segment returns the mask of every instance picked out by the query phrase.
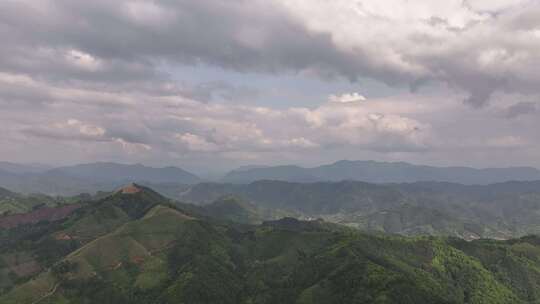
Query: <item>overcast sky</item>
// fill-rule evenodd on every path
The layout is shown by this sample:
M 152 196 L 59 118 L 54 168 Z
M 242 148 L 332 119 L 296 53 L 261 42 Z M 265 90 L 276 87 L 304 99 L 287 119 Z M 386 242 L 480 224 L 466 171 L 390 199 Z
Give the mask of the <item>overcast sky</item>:
M 145 1 L 1 0 L 0 11 L 0 160 L 19 162 L 38 162 L 58 165 L 98 161 L 174 165 L 197 171 L 218 171 L 249 164 L 288 164 L 315 165 L 343 159 L 371 159 L 439 165 L 464 165 L 476 167 L 526 165 L 540 167 L 540 1 L 496 0 L 177 0 Z

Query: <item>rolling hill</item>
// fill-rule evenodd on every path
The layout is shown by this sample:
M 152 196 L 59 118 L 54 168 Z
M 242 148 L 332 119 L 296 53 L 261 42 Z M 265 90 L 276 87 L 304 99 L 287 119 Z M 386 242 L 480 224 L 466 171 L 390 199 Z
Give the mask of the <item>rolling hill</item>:
M 486 237 L 502 239 L 540 233 L 540 182 L 510 182 L 498 184 L 470 186 L 448 183 L 422 182 L 407 184 L 374 184 L 352 181 L 305 183 L 295 183 L 279 181 L 259 181 L 248 184 L 229 184 L 207 183 L 199 184 L 182 191 L 175 199 L 196 204 L 207 204 L 223 196 L 231 195 L 236 196 L 259 207 L 303 218 L 321 218 L 365 230 L 412 235 L 451 235 L 469 239 Z
M 129 221 L 141 218 L 154 206 L 161 203 L 168 204 L 169 200 L 151 190 L 138 185 L 129 185 L 105 197 L 95 200 L 81 201 L 80 203 L 53 208 L 41 208 L 28 213 L 17 215 L 0 217 L 0 224 L 4 225 L 0 231 L 0 272 L 0 288 L 8 288 L 19 280 L 33 276 L 36 272 L 47 268 L 62 258 L 66 253 L 82 246 L 93 240 L 113 231 Z M 33 266 L 23 271 L 17 271 L 22 259 L 27 264 Z
M 10 229 L 8 243 L 0 243 L 0 277 L 3 284 L 0 294 L 0 303 L 10 304 L 95 303 L 165 303 L 203 304 L 208 303 L 408 303 L 537 303 L 540 299 L 540 239 L 531 236 L 507 241 L 479 240 L 468 242 L 455 238 L 421 237 L 412 238 L 364 233 L 320 220 L 304 221 L 288 218 L 264 222 L 260 225 L 243 225 L 220 221 L 178 208 L 150 189 L 137 185 L 130 185 L 98 201 L 87 204 L 68 217 L 58 221 L 27 226 L 25 230 Z M 232 204 L 222 201 L 218 206 Z
M 39 194 L 23 195 L 13 192 L 3 188 L 0 188 L 0 215 L 20 213 L 28 212 L 36 208 L 43 206 L 55 206 L 62 203 L 67 203 L 68 201 L 72 201 L 76 198 L 55 198 L 44 195 Z

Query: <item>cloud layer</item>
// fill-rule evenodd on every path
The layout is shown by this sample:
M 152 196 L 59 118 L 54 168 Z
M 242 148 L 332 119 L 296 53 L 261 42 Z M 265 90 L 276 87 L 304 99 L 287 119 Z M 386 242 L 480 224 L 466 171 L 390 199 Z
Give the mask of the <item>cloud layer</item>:
M 163 78 L 157 66 L 169 63 L 196 64 L 203 63 L 240 71 L 254 71 L 276 73 L 283 71 L 314 73 L 322 77 L 341 76 L 354 80 L 360 77 L 370 77 L 386 83 L 406 85 L 415 88 L 429 81 L 441 82 L 468 92 L 467 102 L 477 106 L 484 105 L 495 92 L 537 94 L 540 75 L 536 66 L 540 59 L 540 4 L 536 1 L 498 1 L 494 2 L 451 0 L 443 3 L 421 0 L 408 1 L 394 0 L 381 2 L 340 0 L 334 1 L 231 1 L 213 0 L 191 1 L 77 1 L 8 1 L 0 3 L 3 45 L 0 68 L 17 73 L 26 73 L 56 81 L 86 81 L 105 84 Z
M 225 1 L 221 0 L 139 1 L 46 1 L 7 0 L 0 3 L 0 106 L 2 158 L 27 160 L 74 161 L 102 159 L 120 159 L 174 162 L 232 159 L 250 161 L 294 160 L 310 157 L 315 161 L 327 158 L 381 155 L 436 162 L 460 149 L 470 149 L 472 157 L 483 147 L 485 153 L 508 153 L 508 149 L 522 149 L 521 160 L 533 154 L 540 141 L 532 130 L 537 127 L 540 72 L 540 3 L 532 0 L 507 1 L 461 0 L 438 1 L 404 0 L 379 1 L 321 0 Z M 177 81 L 173 69 L 183 66 L 211 67 L 235 74 L 309 77 L 338 82 L 371 79 L 392 86 L 409 88 L 413 92 L 387 98 L 367 98 L 360 92 L 335 92 L 317 107 L 275 107 L 270 102 L 257 107 L 248 101 L 265 93 L 254 88 L 229 84 L 227 80 L 196 83 Z M 424 97 L 417 89 L 436 87 L 436 93 Z M 40 148 L 48 154 L 40 156 L 30 152 Z M 58 156 L 63 151 L 70 155 Z

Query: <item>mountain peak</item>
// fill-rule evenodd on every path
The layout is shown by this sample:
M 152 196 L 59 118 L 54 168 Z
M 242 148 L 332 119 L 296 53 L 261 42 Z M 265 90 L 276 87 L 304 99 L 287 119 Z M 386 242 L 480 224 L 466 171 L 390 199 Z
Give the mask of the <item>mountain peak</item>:
M 117 190 L 116 193 L 127 194 L 134 194 L 140 192 L 144 190 L 138 185 L 134 183 L 131 183 Z

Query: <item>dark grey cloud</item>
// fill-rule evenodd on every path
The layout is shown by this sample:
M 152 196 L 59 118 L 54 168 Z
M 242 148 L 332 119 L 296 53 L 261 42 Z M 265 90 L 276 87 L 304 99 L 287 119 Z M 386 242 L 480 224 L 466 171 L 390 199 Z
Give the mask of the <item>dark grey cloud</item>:
M 536 113 L 539 109 L 537 104 L 533 102 L 518 102 L 506 108 L 503 114 L 505 118 L 511 119 L 524 115 L 532 114 Z
M 206 1 L 113 2 L 107 1 L 78 2 L 62 1 L 36 3 L 7 1 L 0 4 L 1 20 L 6 29 L 2 34 L 2 40 L 8 42 L 2 56 L 2 68 L 16 72 L 32 73 L 50 78 L 59 77 L 106 81 L 125 80 L 155 76 L 153 67 L 163 59 L 188 64 L 203 62 L 237 70 L 257 70 L 269 72 L 292 68 L 302 68 L 310 64 L 332 67 L 341 60 L 327 35 L 309 33 L 300 25 L 295 24 L 285 13 L 258 2 L 252 7 L 244 1 L 228 1 L 210 0 Z M 79 50 L 103 62 L 104 69 L 84 70 L 68 65 L 62 57 L 69 57 L 71 49 Z M 145 14 L 155 6 L 157 20 L 145 20 Z M 253 37 L 240 37 L 243 31 L 252 31 Z M 251 45 L 259 39 L 264 39 L 264 46 Z M 140 5 L 139 11 L 130 12 L 130 6 Z M 171 16 L 166 21 L 160 18 L 170 12 Z M 306 54 L 305 50 L 311 50 L 311 54 Z M 348 71 L 353 77 L 355 71 Z
M 0 5 L 1 38 L 4 46 L 0 52 L 0 69 L 14 73 L 24 73 L 56 82 L 67 82 L 71 84 L 149 82 L 157 85 L 169 77 L 158 66 L 171 63 L 196 65 L 202 63 L 239 71 L 278 73 L 289 71 L 309 71 L 323 77 L 342 76 L 353 81 L 360 77 L 370 77 L 391 85 L 407 85 L 414 89 L 429 80 L 441 81 L 470 93 L 465 102 L 478 106 L 485 104 L 495 92 L 537 93 L 539 77 L 530 67 L 539 63 L 539 42 L 532 40 L 540 19 L 540 5 L 532 3 L 516 7 L 509 4 L 494 6 L 495 16 L 479 1 L 470 1 L 452 6 L 447 14 L 432 5 L 426 6 L 434 12 L 428 18 L 414 12 L 407 19 L 384 14 L 388 11 L 370 9 L 370 3 L 358 3 L 364 11 L 355 18 L 346 12 L 355 8 L 355 2 L 311 3 L 300 1 L 224 1 L 220 0 L 140 1 L 61 1 L 3 1 Z M 344 15 L 322 21 L 317 13 L 325 11 Z M 389 37 L 378 34 L 378 27 L 388 31 Z M 408 3 L 412 9 L 422 1 Z M 402 35 L 398 40 L 390 31 Z M 349 34 L 348 42 L 343 36 Z
M 227 1 L 215 0 L 193 1 L 124 1 L 114 2 L 100 1 L 45 1 L 38 4 L 30 1 L 8 1 L 0 4 L 0 18 L 6 30 L 0 34 L 8 47 L 3 49 L 0 64 L 1 69 L 17 73 L 26 73 L 53 81 L 63 82 L 79 80 L 104 83 L 166 78 L 157 68 L 161 62 L 192 64 L 204 63 L 238 71 L 273 73 L 309 70 L 323 77 L 343 76 L 351 80 L 366 76 L 392 84 L 413 85 L 425 77 L 403 69 L 396 69 L 382 59 L 375 65 L 373 59 L 360 48 L 351 51 L 341 49 L 334 41 L 331 32 L 309 30 L 302 21 L 295 18 L 277 2 L 257 1 Z

